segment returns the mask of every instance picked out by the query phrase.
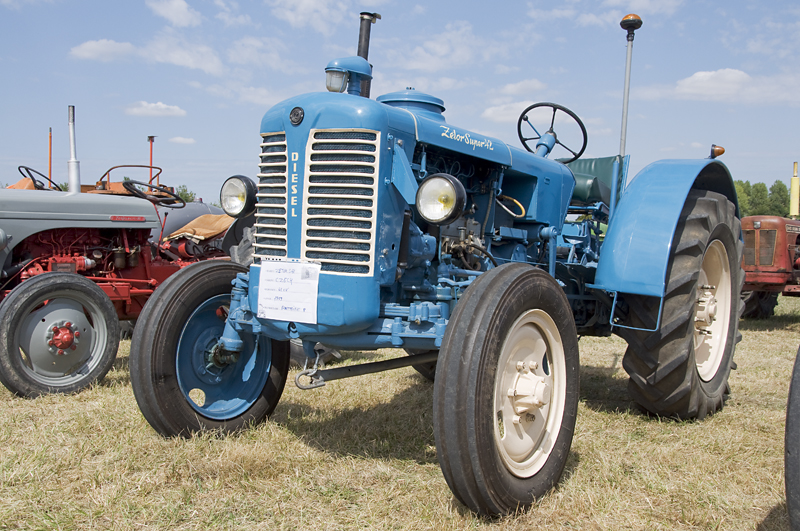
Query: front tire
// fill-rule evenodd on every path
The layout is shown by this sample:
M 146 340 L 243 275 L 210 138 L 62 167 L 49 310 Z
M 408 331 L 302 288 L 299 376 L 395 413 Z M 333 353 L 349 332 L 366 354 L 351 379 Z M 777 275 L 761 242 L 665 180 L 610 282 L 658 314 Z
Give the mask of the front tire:
M 75 274 L 53 272 L 38 275 L 21 283 L 0 304 L 0 381 L 12 392 L 19 396 L 31 398 L 53 393 L 71 393 L 79 391 L 101 380 L 110 369 L 116 357 L 120 334 L 117 314 L 111 301 L 95 283 Z
M 791 529 L 800 529 L 800 348 L 798 352 L 794 365 L 789 391 L 787 406 L 785 432 L 785 489 L 787 509 L 789 516 Z
M 157 432 L 165 436 L 188 436 L 196 432 L 211 430 L 233 432 L 263 421 L 274 409 L 283 391 L 289 365 L 288 342 L 275 341 L 261 335 L 241 334 L 245 344 L 238 360 L 220 366 L 210 363 L 209 352 L 222 335 L 230 303 L 231 283 L 238 273 L 246 273 L 249 268 L 232 262 L 207 261 L 190 265 L 168 278 L 153 295 L 141 314 L 132 339 L 130 360 L 131 380 L 135 398 L 145 418 Z
M 632 398 L 646 410 L 654 414 L 685 419 L 701 419 L 722 408 L 728 391 L 728 379 L 733 363 L 735 344 L 739 341 L 738 322 L 742 307 L 740 294 L 744 276 L 741 266 L 742 244 L 739 238 L 741 227 L 733 205 L 725 196 L 713 192 L 692 190 L 687 198 L 674 235 L 666 277 L 666 288 L 660 329 L 654 332 L 619 329 L 620 333 L 629 344 L 622 363 L 630 378 L 628 388 Z M 652 327 L 658 315 L 658 302 L 634 296 L 627 299 L 630 307 L 630 324 L 638 328 Z
M 459 302 L 447 328 L 438 360 L 434 392 L 434 430 L 438 457 L 445 479 L 456 497 L 472 510 L 485 515 L 505 514 L 529 506 L 555 486 L 562 474 L 570 448 L 576 420 L 579 390 L 579 360 L 577 338 L 572 312 L 566 297 L 556 281 L 544 272 L 526 264 L 512 263 L 490 270 L 476 279 Z

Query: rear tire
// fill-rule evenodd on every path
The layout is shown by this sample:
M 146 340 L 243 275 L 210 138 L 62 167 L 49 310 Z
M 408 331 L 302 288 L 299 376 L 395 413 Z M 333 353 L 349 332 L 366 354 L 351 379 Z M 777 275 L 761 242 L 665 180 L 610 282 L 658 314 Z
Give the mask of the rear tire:
M 435 381 L 437 361 L 434 361 L 423 364 L 414 365 L 412 366 L 422 377 L 431 382 Z M 408 355 L 414 355 L 425 354 L 436 351 L 415 349 L 404 349 Z
M 579 390 L 579 360 L 576 330 L 570 305 L 558 283 L 546 273 L 527 264 L 510 263 L 488 271 L 475 280 L 459 302 L 447 328 L 439 355 L 434 390 L 434 410 L 433 419 L 437 453 L 444 476 L 454 495 L 473 511 L 485 515 L 506 514 L 529 506 L 555 486 L 562 474 L 570 448 L 576 419 Z
M 151 297 L 140 316 L 132 339 L 130 359 L 131 383 L 137 403 L 146 419 L 156 431 L 165 436 L 188 436 L 196 432 L 211 430 L 233 432 L 264 421 L 276 406 L 284 388 L 289 364 L 288 342 L 271 340 L 265 336 L 242 335 L 245 345 L 237 361 L 220 367 L 208 365 L 207 353 L 222 335 L 230 302 L 231 282 L 238 273 L 246 273 L 249 268 L 231 262 L 207 261 L 190 265 L 168 278 Z
M 692 190 L 687 198 L 674 235 L 666 277 L 666 288 L 660 329 L 654 332 L 619 329 L 620 333 L 629 344 L 622 363 L 630 378 L 628 388 L 632 398 L 646 410 L 654 414 L 685 419 L 701 419 L 722 408 L 728 391 L 728 379 L 733 363 L 734 346 L 741 338 L 738 329 L 738 319 L 743 307 L 740 295 L 744 277 L 741 267 L 742 244 L 739 238 L 741 227 L 733 205 L 725 196 L 713 192 Z M 629 324 L 641 328 L 652 327 L 658 317 L 658 299 L 627 296 L 630 309 Z
M 744 302 L 744 311 L 741 317 L 755 319 L 765 319 L 773 316 L 776 307 L 778 303 L 778 297 L 779 293 L 766 292 L 760 291 L 752 291 L 742 297 Z

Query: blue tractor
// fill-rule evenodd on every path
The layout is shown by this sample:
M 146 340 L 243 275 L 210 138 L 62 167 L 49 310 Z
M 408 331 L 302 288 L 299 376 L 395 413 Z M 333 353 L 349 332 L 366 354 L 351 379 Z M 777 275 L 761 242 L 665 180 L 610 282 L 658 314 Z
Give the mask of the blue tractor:
M 445 479 L 458 499 L 480 514 L 503 514 L 531 504 L 558 483 L 572 442 L 579 396 L 579 336 L 621 335 L 629 344 L 623 361 L 632 398 L 649 413 L 698 420 L 723 407 L 738 333 L 742 281 L 740 223 L 734 184 L 726 166 L 716 159 L 655 161 L 627 184 L 628 156 L 582 160 L 587 135 L 579 117 L 563 106 L 541 102 L 523 111 L 517 126 L 524 150 L 445 122 L 443 100 L 410 89 L 371 99 L 362 96 L 373 69 L 362 56 L 332 61 L 327 68 L 327 93 L 304 94 L 275 105 L 261 120 L 259 183 L 237 175 L 223 184 L 222 201 L 227 213 L 242 217 L 254 214 L 252 265 L 213 261 L 191 265 L 167 279 L 142 313 L 131 346 L 131 377 L 136 400 L 149 423 L 163 436 L 186 436 L 208 430 L 231 432 L 265 420 L 279 401 L 289 369 L 289 340 L 300 339 L 311 362 L 294 380 L 306 390 L 330 381 L 410 365 L 434 382 L 433 419 L 437 454 Z M 342 349 L 402 348 L 406 354 L 384 361 L 322 369 L 314 363 L 317 342 Z M 571 126 L 580 132 L 578 143 L 569 146 L 558 130 Z M 552 151 L 564 147 L 566 160 L 552 160 Z

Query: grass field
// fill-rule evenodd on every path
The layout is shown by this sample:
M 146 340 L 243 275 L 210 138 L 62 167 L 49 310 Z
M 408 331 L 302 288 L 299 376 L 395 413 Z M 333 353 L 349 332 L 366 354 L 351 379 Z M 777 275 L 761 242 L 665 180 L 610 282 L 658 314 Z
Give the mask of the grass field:
M 315 391 L 301 391 L 289 384 L 271 421 L 234 437 L 169 440 L 157 436 L 142 417 L 133 398 L 127 368 L 129 343 L 123 343 L 114 369 L 101 385 L 74 396 L 54 396 L 31 400 L 18 399 L 0 387 L 0 529 L 485 529 L 674 529 L 787 530 L 783 474 L 783 433 L 789 380 L 800 337 L 800 300 L 781 299 L 775 319 L 741 322 L 743 340 L 736 352 L 737 369 L 730 378 L 732 396 L 722 412 L 703 422 L 677 422 L 646 417 L 638 412 L 626 395 L 627 378 L 620 364 L 626 344 L 617 338 L 581 340 L 581 397 L 575 438 L 561 485 L 527 513 L 495 520 L 478 519 L 454 500 L 437 465 L 431 419 L 432 386 L 410 368 L 332 383 Z

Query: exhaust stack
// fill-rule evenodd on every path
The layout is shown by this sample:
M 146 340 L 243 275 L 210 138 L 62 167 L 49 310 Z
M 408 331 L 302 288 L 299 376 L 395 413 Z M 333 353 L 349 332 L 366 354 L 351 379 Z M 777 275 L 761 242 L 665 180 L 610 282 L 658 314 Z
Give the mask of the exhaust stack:
M 68 108 L 69 135 L 70 143 L 70 158 L 68 162 L 68 175 L 69 195 L 78 194 L 81 188 L 80 181 L 80 177 L 79 162 L 76 157 L 75 117 L 75 108 L 71 104 Z
M 793 175 L 790 187 L 790 217 L 793 219 L 800 217 L 800 179 L 798 179 L 798 162 L 794 162 Z
M 377 13 L 362 12 L 360 15 L 360 26 L 357 55 L 368 61 L 369 48 L 371 29 L 371 25 L 381 19 L 381 15 Z M 362 79 L 361 84 L 361 95 L 366 98 L 370 98 L 371 79 Z

